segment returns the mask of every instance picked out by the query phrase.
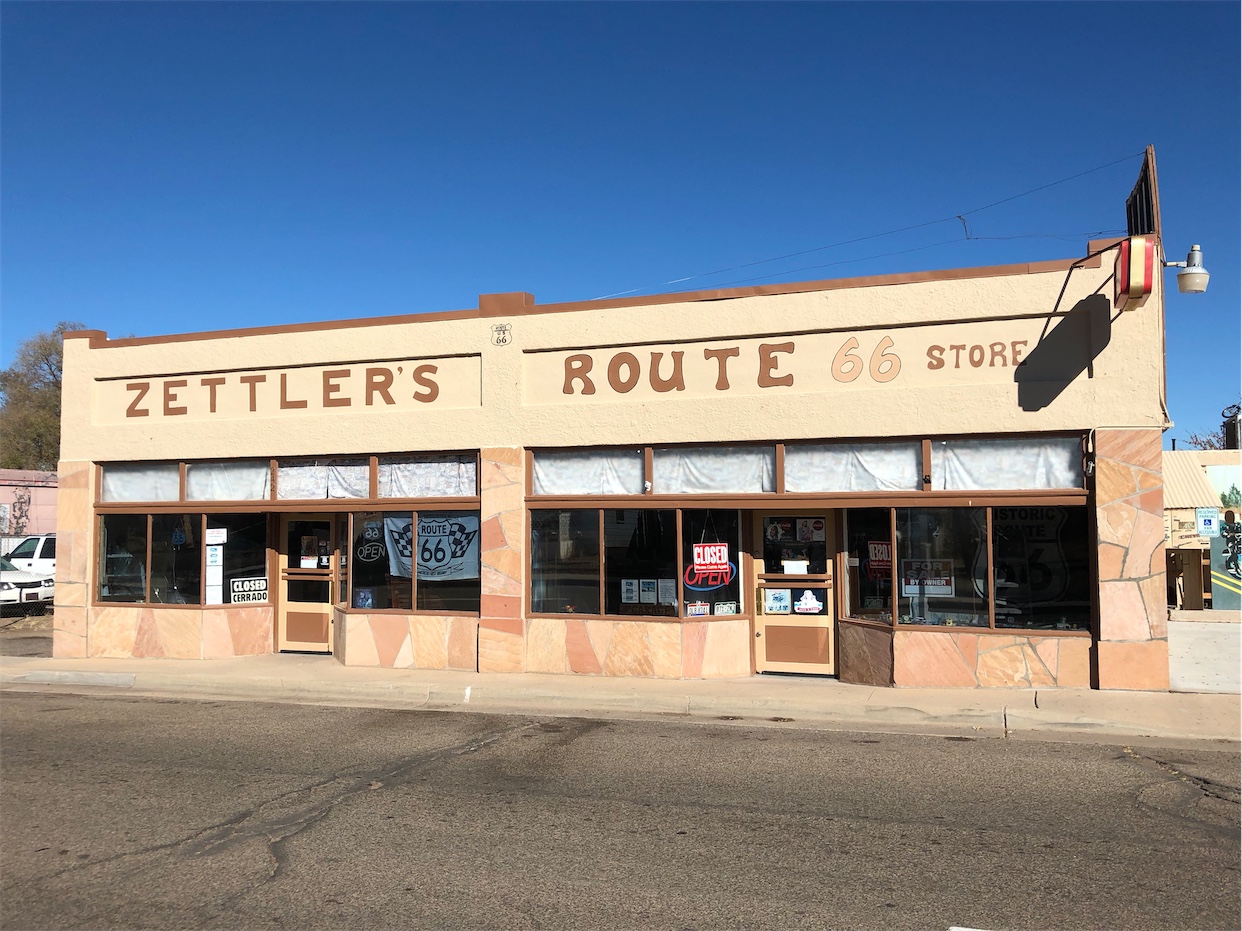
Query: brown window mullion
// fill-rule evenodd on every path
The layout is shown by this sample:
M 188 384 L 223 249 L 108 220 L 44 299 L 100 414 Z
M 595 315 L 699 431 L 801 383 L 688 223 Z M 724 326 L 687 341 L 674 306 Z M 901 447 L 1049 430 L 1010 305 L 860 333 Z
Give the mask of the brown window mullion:
M 678 599 L 678 617 L 682 619 L 686 618 L 685 611 L 686 596 L 684 589 L 684 550 L 682 512 L 681 508 L 675 509 L 677 585 Z M 739 562 L 742 560 L 739 553 Z
M 987 586 L 989 626 L 992 630 L 996 630 L 995 607 L 995 576 L 993 538 L 993 511 L 992 507 L 987 507 L 985 524 L 986 536 L 985 543 L 987 555 Z
M 598 563 L 599 615 L 603 617 L 606 613 L 606 579 L 605 574 L 606 548 L 604 532 L 604 509 L 600 508 L 597 512 L 598 522 L 598 546 L 599 552 Z

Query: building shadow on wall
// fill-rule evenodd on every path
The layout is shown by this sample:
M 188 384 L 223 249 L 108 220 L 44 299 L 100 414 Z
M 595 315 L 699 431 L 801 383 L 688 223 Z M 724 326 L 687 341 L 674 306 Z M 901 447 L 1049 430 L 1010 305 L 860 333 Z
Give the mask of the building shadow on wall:
M 1083 372 L 1093 378 L 1093 361 L 1109 344 L 1111 337 L 1111 303 L 1105 295 L 1097 293 L 1084 298 L 1066 313 L 1058 317 L 1055 325 L 1044 333 L 1038 343 L 1015 369 L 1014 379 L 1018 386 L 1018 404 L 1024 411 L 1036 411 L 1047 407 Z

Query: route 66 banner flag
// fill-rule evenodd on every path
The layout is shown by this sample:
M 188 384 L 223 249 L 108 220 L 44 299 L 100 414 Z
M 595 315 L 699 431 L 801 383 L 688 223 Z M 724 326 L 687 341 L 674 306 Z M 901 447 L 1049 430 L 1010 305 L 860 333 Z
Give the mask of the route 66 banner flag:
M 385 517 L 385 534 L 389 552 L 390 574 L 408 578 L 411 573 L 414 551 L 417 550 L 417 578 L 422 580 L 473 579 L 479 577 L 479 519 L 473 515 L 458 515 L 439 517 L 432 515 L 419 516 L 417 538 L 415 539 L 411 518 L 403 517 Z

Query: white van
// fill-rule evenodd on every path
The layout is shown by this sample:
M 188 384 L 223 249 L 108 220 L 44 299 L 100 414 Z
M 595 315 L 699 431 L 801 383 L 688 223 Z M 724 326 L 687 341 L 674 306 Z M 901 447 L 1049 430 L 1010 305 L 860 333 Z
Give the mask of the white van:
M 41 576 L 53 576 L 55 572 L 56 545 L 55 534 L 28 536 L 6 555 L 17 569 Z

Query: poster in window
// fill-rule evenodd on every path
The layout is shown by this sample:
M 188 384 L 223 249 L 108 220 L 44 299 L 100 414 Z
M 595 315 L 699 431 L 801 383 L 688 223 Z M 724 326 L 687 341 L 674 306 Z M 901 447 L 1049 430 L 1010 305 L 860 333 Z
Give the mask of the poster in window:
M 317 536 L 312 535 L 306 535 L 301 537 L 300 542 L 300 560 L 299 564 L 300 568 L 309 569 L 313 569 L 318 567 L 318 555 L 319 549 Z
M 887 541 L 868 541 L 867 546 L 868 556 L 866 573 L 868 578 L 873 580 L 886 579 L 890 577 L 892 568 L 892 550 L 891 543 Z
M 621 602 L 624 604 L 635 604 L 639 603 L 638 579 L 621 579 Z
M 791 589 L 764 589 L 764 614 L 791 614 Z
M 667 605 L 676 606 L 677 602 L 677 591 L 676 579 L 658 579 L 658 603 L 662 605 Z
M 415 547 L 417 551 L 417 576 L 418 580 L 479 579 L 479 520 L 477 515 L 438 516 L 434 514 L 421 514 L 418 519 L 416 547 L 412 518 L 406 516 L 386 517 L 384 523 L 391 575 L 408 578 L 411 574 Z
M 730 558 L 729 543 L 719 542 L 715 543 L 693 543 L 692 548 L 692 564 L 687 568 L 684 580 L 688 588 L 697 591 L 708 591 L 728 585 L 736 575 L 736 566 Z
M 825 613 L 826 602 L 825 590 L 807 589 L 792 589 L 792 605 L 794 613 L 819 615 Z
M 908 597 L 953 597 L 955 593 L 955 578 L 953 572 L 953 560 L 930 559 L 926 560 L 901 560 L 902 587 L 901 594 Z
M 797 538 L 800 543 L 826 542 L 826 526 L 823 518 L 797 518 Z
M 771 543 L 788 542 L 797 542 L 797 519 L 790 517 L 766 517 L 764 521 L 764 531 L 766 539 Z
M 655 579 L 649 580 L 645 579 L 640 581 L 640 603 L 645 604 L 655 604 L 657 600 L 657 583 Z
M 1011 603 L 1029 605 L 1055 604 L 1065 597 L 1069 583 L 1069 572 L 1060 536 L 1067 516 L 1063 507 L 1031 507 L 998 507 L 993 509 L 993 567 L 998 604 Z M 977 547 L 972 571 L 974 588 L 980 598 L 987 598 L 987 553 L 986 519 L 982 511 L 971 517 L 983 542 Z

